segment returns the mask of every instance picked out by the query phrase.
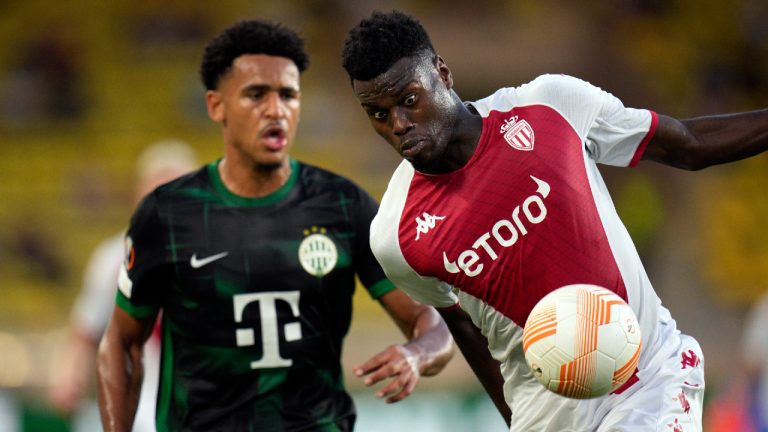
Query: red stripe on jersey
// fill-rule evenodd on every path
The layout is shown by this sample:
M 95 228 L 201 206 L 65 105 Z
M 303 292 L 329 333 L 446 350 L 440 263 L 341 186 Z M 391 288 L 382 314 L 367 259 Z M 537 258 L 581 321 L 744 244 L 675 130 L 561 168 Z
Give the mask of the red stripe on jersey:
M 417 273 L 444 281 L 487 303 L 522 327 L 533 306 L 548 292 L 565 285 L 577 283 L 590 283 L 608 288 L 626 300 L 626 291 L 599 216 L 585 168 L 583 143 L 571 126 L 557 111 L 542 105 L 531 105 L 504 112 L 492 111 L 483 121 L 483 133 L 473 158 L 461 169 L 445 175 L 426 175 L 416 172 L 412 180 L 400 221 L 398 236 L 404 258 Z M 517 149 L 503 137 L 512 122 L 526 120 L 534 132 L 535 144 L 529 152 Z
M 629 165 L 631 167 L 636 166 L 642 158 L 647 146 L 654 135 L 658 124 L 658 116 L 656 112 L 650 110 L 651 118 L 651 124 L 648 131 L 646 135 L 638 146 Z

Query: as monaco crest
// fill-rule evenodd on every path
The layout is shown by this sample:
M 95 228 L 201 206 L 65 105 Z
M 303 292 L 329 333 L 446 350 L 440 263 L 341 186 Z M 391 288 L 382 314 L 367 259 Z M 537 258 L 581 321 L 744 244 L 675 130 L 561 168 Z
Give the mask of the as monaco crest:
M 500 132 L 504 134 L 504 138 L 509 145 L 518 150 L 525 151 L 531 151 L 534 147 L 534 131 L 527 121 L 523 120 L 518 121 L 518 116 L 514 116 L 509 119 L 505 120 L 504 124 L 500 127 Z

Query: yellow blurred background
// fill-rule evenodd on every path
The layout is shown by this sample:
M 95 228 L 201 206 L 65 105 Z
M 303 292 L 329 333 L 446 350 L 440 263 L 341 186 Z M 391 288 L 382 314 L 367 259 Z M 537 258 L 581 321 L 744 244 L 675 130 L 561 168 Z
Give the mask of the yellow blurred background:
M 42 398 L 82 275 L 88 256 L 99 241 L 126 226 L 130 215 L 135 159 L 145 145 L 164 138 L 179 138 L 191 144 L 205 162 L 221 155 L 222 144 L 217 127 L 207 117 L 197 70 L 205 41 L 223 28 L 241 18 L 269 18 L 302 30 L 312 61 L 302 78 L 303 113 L 293 156 L 349 176 L 378 198 L 399 158 L 372 132 L 340 66 L 340 50 L 346 31 L 374 9 L 401 9 L 422 19 L 436 48 L 453 71 L 458 94 L 468 100 L 482 97 L 500 87 L 518 85 L 546 72 L 576 75 L 615 94 L 628 106 L 647 108 L 679 118 L 766 107 L 768 94 L 768 4 L 763 0 L 615 0 L 610 2 L 417 0 L 411 1 L 245 1 L 117 0 L 56 2 L 0 1 L 0 385 L 26 405 L 46 412 Z M 698 338 L 706 354 L 709 394 L 716 395 L 730 380 L 746 310 L 768 287 L 768 154 L 749 160 L 692 174 L 643 162 L 638 169 L 603 169 L 617 206 L 635 240 L 655 288 L 682 330 Z M 346 346 L 345 362 L 353 364 L 399 338 L 389 320 L 366 295 L 357 295 L 355 319 Z M 479 387 L 460 357 L 444 375 L 421 381 L 424 391 L 479 393 Z M 357 395 L 369 396 L 352 377 L 347 382 Z

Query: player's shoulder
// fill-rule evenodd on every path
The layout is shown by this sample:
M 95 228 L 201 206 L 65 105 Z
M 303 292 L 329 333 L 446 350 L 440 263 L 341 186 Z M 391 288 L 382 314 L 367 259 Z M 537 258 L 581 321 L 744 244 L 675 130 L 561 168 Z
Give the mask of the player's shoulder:
M 563 106 L 569 106 L 574 101 L 581 100 L 583 104 L 589 101 L 599 102 L 602 92 L 599 88 L 582 79 L 573 76 L 562 74 L 543 74 L 526 83 L 513 87 L 505 87 L 484 98 L 472 103 L 481 114 L 486 115 L 492 110 L 505 111 L 518 106 L 537 105 L 545 105 L 557 109 Z
M 412 186 L 412 180 L 416 173 L 415 169 L 410 162 L 404 159 L 397 166 L 390 179 L 387 190 L 389 191 L 393 190 L 406 191 Z
M 198 187 L 210 183 L 209 176 L 209 165 L 205 165 L 195 170 L 160 185 L 154 190 L 154 194 L 159 198 L 161 198 L 173 195 L 184 189 L 191 187 Z
M 543 74 L 538 76 L 528 83 L 521 86 L 522 87 L 529 86 L 533 88 L 540 87 L 548 87 L 552 86 L 559 87 L 577 87 L 586 85 L 589 86 L 589 82 L 583 79 L 571 75 L 563 74 Z
M 529 82 L 514 87 L 501 89 L 497 92 L 515 92 L 521 99 L 532 98 L 539 98 L 548 99 L 555 96 L 577 92 L 589 91 L 598 88 L 584 80 L 570 75 L 562 74 L 541 74 Z
M 601 92 L 600 88 L 583 79 L 568 75 L 562 74 L 545 74 L 540 76 L 528 83 L 520 86 L 520 91 L 525 94 L 532 94 L 542 98 L 555 99 L 566 97 L 577 94 L 583 94 Z
M 171 204 L 175 205 L 182 201 L 195 200 L 204 195 L 193 191 L 200 190 L 208 190 L 212 189 L 212 181 L 210 177 L 210 173 L 211 169 L 209 164 L 160 185 L 147 195 L 145 199 L 146 203 L 161 207 Z
M 413 186 L 413 179 L 417 172 L 408 160 L 402 160 L 393 173 L 389 181 L 386 189 L 381 201 L 381 206 L 386 207 L 399 206 L 407 196 Z
M 161 208 L 166 208 L 171 204 L 175 204 L 191 195 L 183 192 L 193 187 L 198 188 L 203 187 L 211 182 L 208 180 L 207 165 L 160 185 L 143 197 L 134 214 L 134 219 L 146 219 L 159 212 Z
M 363 190 L 357 183 L 345 176 L 325 168 L 301 161 L 297 161 L 300 170 L 299 179 L 301 186 L 306 189 L 308 193 L 321 193 L 329 191 L 362 192 Z

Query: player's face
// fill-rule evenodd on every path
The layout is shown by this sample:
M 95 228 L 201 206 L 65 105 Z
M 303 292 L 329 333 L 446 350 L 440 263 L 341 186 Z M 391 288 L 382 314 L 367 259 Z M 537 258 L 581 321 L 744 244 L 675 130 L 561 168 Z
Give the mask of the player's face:
M 261 54 L 255 55 L 248 54 L 238 57 L 233 63 L 231 69 L 221 78 L 218 88 L 207 93 L 207 99 L 209 114 L 213 120 L 221 123 L 226 145 L 227 160 L 251 165 L 261 169 L 276 169 L 288 163 L 288 152 L 294 138 L 300 115 L 300 102 L 299 71 L 294 62 L 287 58 Z
M 417 170 L 429 173 L 446 172 L 448 163 L 448 145 L 454 132 L 453 127 L 456 117 L 455 102 L 452 95 L 450 73 L 440 58 L 436 62 L 427 57 L 412 57 L 399 60 L 387 71 L 368 81 L 353 80 L 353 89 L 367 115 L 375 131 L 381 136 L 404 158 L 411 162 Z

